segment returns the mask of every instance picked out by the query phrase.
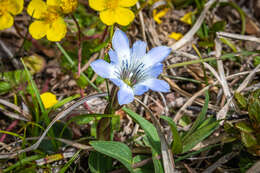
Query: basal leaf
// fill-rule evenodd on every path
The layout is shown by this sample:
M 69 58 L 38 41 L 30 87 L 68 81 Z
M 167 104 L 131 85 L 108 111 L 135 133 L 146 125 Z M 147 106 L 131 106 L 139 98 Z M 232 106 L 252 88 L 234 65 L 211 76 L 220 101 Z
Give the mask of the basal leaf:
M 206 138 L 218 128 L 219 124 L 219 123 L 220 122 L 216 121 L 212 123 L 197 130 L 193 133 L 185 140 L 183 140 L 183 153 L 187 152 L 188 151 L 198 144 L 198 143 L 202 141 Z
M 177 130 L 176 124 L 174 122 L 171 118 L 164 116 L 159 117 L 163 119 L 166 121 L 167 121 L 171 128 L 172 134 L 173 135 L 172 150 L 173 154 L 178 154 L 182 152 L 182 143 L 181 139 Z
M 142 117 L 131 110 L 127 108 L 124 107 L 123 109 L 134 121 L 138 123 L 145 132 L 146 134 L 147 135 L 152 147 L 159 153 L 160 153 L 160 140 L 156 129 L 153 124 L 148 121 Z
M 108 141 L 91 141 L 90 143 L 93 147 L 95 150 L 99 152 L 115 159 L 122 163 L 130 172 L 134 172 L 132 166 L 132 155 L 131 151 L 128 147 L 128 146 L 120 142 Z
M 105 155 L 95 151 L 94 151 L 92 152 L 91 152 L 89 156 L 88 163 L 90 170 L 93 173 L 105 173 L 111 170 L 112 166 L 112 159 L 109 157 Z

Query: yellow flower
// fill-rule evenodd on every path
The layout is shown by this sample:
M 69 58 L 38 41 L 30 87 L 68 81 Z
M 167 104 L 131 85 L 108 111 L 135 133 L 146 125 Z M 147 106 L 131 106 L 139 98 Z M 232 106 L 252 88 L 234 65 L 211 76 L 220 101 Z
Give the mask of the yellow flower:
M 53 6 L 57 6 L 56 7 L 60 8 L 61 12 L 65 14 L 71 13 L 72 12 L 77 8 L 78 4 L 78 0 L 47 0 L 47 5 Z
M 29 31 L 33 38 L 37 39 L 41 39 L 42 38 L 46 35 L 48 40 L 53 41 L 59 41 L 63 38 L 65 37 L 67 31 L 66 24 L 63 18 L 62 14 L 66 14 L 71 12 L 75 10 L 78 4 L 77 0 L 47 0 L 47 4 L 42 0 L 32 0 L 29 4 L 27 10 L 28 14 L 30 15 L 37 20 L 32 23 L 29 27 Z
M 63 12 L 65 14 L 71 13 L 76 10 L 76 9 L 78 5 L 78 1 L 76 0 L 61 0 L 61 5 L 60 5 Z
M 134 14 L 128 7 L 130 7 L 136 4 L 137 0 L 89 0 L 89 3 L 90 7 L 97 11 L 100 11 L 100 15 L 101 21 L 107 25 L 112 25 L 115 23 L 125 26 L 127 25 L 134 20 L 135 15 Z
M 53 94 L 49 92 L 46 92 L 40 95 L 42 101 L 45 108 L 47 109 L 51 107 L 57 103 L 59 101 L 56 99 L 56 95 Z
M 160 18 L 164 16 L 165 16 L 169 9 L 170 8 L 164 8 L 164 9 L 158 12 L 157 11 L 155 8 L 153 11 L 153 17 L 155 21 L 159 24 L 163 23 L 162 22 Z
M 191 25 L 192 24 L 192 20 L 193 12 L 189 12 L 187 13 L 179 20 L 187 24 Z
M 23 8 L 24 1 L 22 0 L 0 0 L 0 30 L 3 30 L 11 27 L 12 26 L 14 21 L 13 16 L 18 14 L 22 12 Z
M 171 38 L 175 39 L 177 41 L 179 40 L 184 36 L 180 33 L 172 32 L 169 36 Z

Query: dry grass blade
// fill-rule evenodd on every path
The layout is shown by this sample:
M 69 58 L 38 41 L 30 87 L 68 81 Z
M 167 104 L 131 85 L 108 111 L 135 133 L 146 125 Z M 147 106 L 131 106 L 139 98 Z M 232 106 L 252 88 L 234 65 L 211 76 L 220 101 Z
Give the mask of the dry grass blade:
M 172 49 L 174 51 L 179 49 L 191 40 L 200 27 L 204 20 L 206 16 L 206 14 L 210 8 L 216 1 L 217 0 L 212 0 L 208 1 L 205 5 L 204 8 L 199 17 L 193 26 L 189 31 L 189 32 L 184 35 L 184 37 L 177 42 L 170 46 Z
M 22 117 L 18 114 L 11 112 L 8 111 L 1 108 L 0 107 L 0 111 L 4 114 L 11 118 L 20 120 L 25 121 L 30 121 L 26 118 Z
M 225 105 L 218 113 L 216 117 L 217 117 L 217 120 L 225 119 L 225 118 L 227 114 L 229 109 L 229 105 L 230 105 L 234 108 L 235 107 L 233 101 L 232 103 L 232 98 L 230 90 L 228 86 L 227 80 L 226 79 L 224 70 L 223 61 L 220 59 L 219 59 L 221 56 L 221 52 L 222 48 L 221 44 L 218 39 L 215 39 L 216 59 L 217 57 L 217 66 L 220 79 L 220 81 L 219 81 L 223 89 L 225 95 L 227 99 L 227 103 Z M 220 124 L 222 125 L 224 121 L 221 121 Z
M 232 98 L 231 96 L 230 99 L 229 97 L 226 103 L 222 109 L 220 110 L 216 116 L 217 120 L 222 120 L 220 123 L 222 126 L 224 122 L 223 118 L 224 120 L 226 116 L 227 112 L 228 114 L 229 106 L 230 102 L 231 104 Z
M 21 109 L 21 108 L 14 104 L 2 99 L 0 99 L 0 104 L 1 104 L 10 108 L 14 110 L 15 111 L 16 111 L 22 115 L 25 119 L 30 120 L 31 120 L 32 117 L 31 116 L 29 113 L 29 112 L 26 111 Z
M 214 83 L 205 87 L 201 90 L 196 93 L 185 103 L 177 113 L 174 118 L 175 123 L 177 123 L 180 118 L 181 118 L 187 107 L 191 105 L 195 99 L 201 95 L 207 90 L 211 87 L 218 84 L 219 82 L 220 81 L 215 81 Z M 245 71 L 247 72 L 243 72 L 231 75 L 226 77 L 227 80 L 230 79 L 237 77 L 237 76 L 246 75 L 252 72 L 250 71 Z M 256 72 L 260 72 L 259 68 L 258 70 L 257 68 Z
M 229 153 L 223 156 L 219 159 L 213 164 L 205 170 L 204 169 L 203 173 L 209 173 L 214 172 L 215 169 L 219 167 L 223 164 L 227 162 L 237 155 L 239 153 L 230 152 L 232 153 Z
M 147 41 L 145 33 L 145 27 L 143 14 L 141 9 L 140 12 L 138 14 L 140 19 L 142 31 L 142 32 L 143 39 L 146 43 Z M 140 8 L 140 4 L 138 1 L 136 4 L 138 11 Z
M 17 156 L 18 154 L 26 152 L 37 149 L 40 144 L 44 138 L 47 134 L 49 130 L 53 125 L 54 123 L 63 118 L 67 115 L 73 110 L 80 105 L 87 101 L 97 97 L 103 97 L 107 96 L 107 93 L 103 93 L 99 94 L 96 94 L 84 97 L 79 100 L 70 106 L 66 109 L 61 112 L 53 119 L 44 132 L 40 137 L 35 144 L 31 145 L 31 146 L 13 153 L 0 154 L 0 159 L 8 158 Z
M 223 62 L 221 59 L 219 59 L 221 56 L 221 52 L 222 48 L 221 44 L 218 39 L 215 40 L 216 50 L 217 65 L 219 76 L 220 76 L 220 80 L 224 93 L 227 98 L 230 98 L 231 96 L 230 90 L 229 89 L 228 84 L 226 80 L 224 69 Z
M 260 43 L 260 38 L 255 37 L 253 36 L 249 36 L 237 34 L 230 33 L 224 32 L 218 32 L 216 33 L 219 38 L 223 37 L 235 39 L 242 40 L 250 41 Z
M 163 161 L 164 169 L 165 173 L 173 173 L 177 171 L 174 168 L 174 162 L 171 150 L 163 133 L 162 132 L 163 130 L 161 125 L 160 124 L 160 123 L 153 114 L 151 110 L 140 100 L 136 98 L 134 99 L 141 104 L 149 113 L 153 122 L 153 123 L 155 126 L 157 131 L 160 138 L 161 144 L 161 149 Z
M 256 67 L 255 68 L 255 69 L 250 72 L 250 73 L 238 88 L 236 91 L 236 92 L 240 93 L 241 91 L 247 87 L 247 86 L 251 81 L 259 69 L 260 68 L 260 64 Z
M 188 97 L 186 98 L 191 98 L 192 96 L 193 95 L 189 93 L 184 90 L 181 89 L 175 82 L 168 78 L 164 76 L 163 75 L 163 79 L 167 81 L 173 90 L 174 90 L 183 96 Z M 193 101 L 197 104 L 201 106 L 203 106 L 205 102 L 203 99 L 197 98 Z M 219 110 L 219 107 L 211 104 L 208 104 L 209 109 L 215 110 Z

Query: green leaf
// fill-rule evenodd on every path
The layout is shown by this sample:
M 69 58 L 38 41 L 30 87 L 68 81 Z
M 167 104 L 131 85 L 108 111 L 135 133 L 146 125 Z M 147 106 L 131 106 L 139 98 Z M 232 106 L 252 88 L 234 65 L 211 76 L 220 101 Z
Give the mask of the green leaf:
M 75 72 L 74 77 L 76 80 L 77 85 L 82 88 L 85 88 L 89 83 L 89 82 L 86 78 L 86 77 L 82 75 L 81 74 L 79 78 L 76 77 L 77 75 Z
M 161 164 L 160 160 L 156 158 L 161 152 L 160 141 L 157 131 L 153 124 L 148 121 L 142 117 L 131 110 L 127 108 L 124 107 L 123 109 L 134 121 L 138 123 L 145 132 L 147 139 L 148 139 L 146 144 L 151 147 L 152 152 L 152 156 L 154 165 L 154 168 L 156 173 L 161 172 L 163 172 L 162 164 Z
M 78 150 L 73 156 L 74 157 L 70 158 L 70 160 L 64 165 L 65 166 L 61 168 L 59 172 L 60 173 L 65 173 L 66 171 L 74 161 L 78 158 L 79 154 L 81 151 L 82 150 Z
M 56 103 L 53 107 L 53 109 L 56 109 L 64 105 L 65 104 L 70 102 L 75 99 L 80 97 L 80 95 L 78 94 L 74 95 L 76 96 L 71 96 L 64 99 L 60 101 L 57 102 L 59 103 Z
M 43 105 L 42 101 L 40 97 L 40 94 L 36 85 L 31 75 L 23 61 L 23 59 L 21 59 L 22 62 L 25 69 L 26 74 L 28 79 L 29 84 L 33 90 L 33 91 L 35 95 L 31 97 L 34 97 L 35 96 L 39 105 L 40 108 L 42 112 L 45 112 L 45 109 Z
M 191 118 L 189 116 L 185 115 L 183 116 L 182 116 L 178 123 L 179 123 L 180 126 L 185 127 L 191 123 Z
M 122 163 L 130 172 L 134 172 L 132 166 L 132 155 L 131 151 L 128 147 L 128 146 L 120 142 L 108 141 L 92 141 L 91 140 L 90 145 L 92 145 L 95 150 L 99 152 L 115 159 Z
M 216 22 L 211 26 L 210 31 L 211 33 L 215 33 L 221 31 L 223 31 L 225 29 L 226 23 L 225 21 L 219 21 L 217 22 Z
M 248 133 L 252 133 L 254 130 L 249 126 L 251 125 L 245 122 L 246 121 L 242 121 L 240 122 L 239 122 L 235 124 L 236 128 L 237 128 L 241 131 Z
M 2 94 L 6 93 L 13 88 L 11 86 L 10 83 L 2 81 L 0 81 L 0 94 Z
M 236 46 L 230 41 L 229 40 L 224 38 L 220 38 L 221 41 L 232 49 L 233 52 L 237 52 Z
M 187 140 L 183 140 L 183 153 L 187 152 L 188 151 L 198 144 L 198 143 L 202 141 L 206 138 L 212 133 L 219 127 L 219 122 L 217 121 L 216 123 L 216 121 L 212 123 L 197 130 L 193 133 L 187 138 L 185 139 Z
M 87 124 L 93 120 L 94 120 L 94 117 L 90 117 L 89 115 L 81 115 L 71 118 L 69 122 L 74 122 L 79 125 Z
M 120 129 L 120 116 L 115 116 L 113 117 L 112 118 L 111 124 L 112 128 L 113 132 L 115 129 L 115 131 L 119 131 Z
M 148 121 L 144 118 L 137 114 L 131 110 L 127 108 L 124 107 L 123 110 L 124 111 L 136 122 L 140 125 L 145 132 L 148 138 L 151 145 L 157 152 L 158 153 L 160 153 L 160 139 L 158 135 L 157 131 L 153 124 Z
M 199 129 L 210 124 L 211 123 L 215 121 L 215 117 L 214 119 L 213 116 L 208 117 L 210 118 L 205 119 L 197 129 Z
M 176 124 L 174 122 L 171 118 L 165 116 L 161 116 L 160 118 L 165 120 L 166 121 L 167 121 L 171 128 L 173 137 L 172 148 L 173 155 L 174 154 L 178 154 L 182 152 L 182 148 L 183 148 L 181 139 L 177 130 Z
M 40 155 L 35 155 L 31 156 L 28 156 L 21 160 L 19 160 L 14 164 L 10 166 L 3 170 L 3 173 L 8 172 L 18 167 L 20 167 L 32 162 L 33 161 L 37 160 L 38 159 L 42 158 L 42 156 Z
M 255 67 L 259 65 L 260 63 L 260 56 L 255 56 L 254 59 L 254 65 Z
M 246 147 L 251 147 L 257 144 L 257 140 L 256 139 L 251 133 L 241 132 L 241 139 L 243 143 Z
M 89 156 L 88 163 L 90 170 L 93 173 L 105 173 L 111 170 L 112 168 L 112 159 L 109 157 L 108 157 L 105 155 L 95 151 L 91 152 Z
M 260 123 L 260 99 L 256 98 L 252 98 L 251 100 L 250 98 L 250 102 L 248 106 L 249 118 L 250 116 L 251 121 L 255 122 Z
M 242 94 L 236 92 L 234 96 L 235 96 L 236 99 L 242 108 L 246 108 L 247 104 L 247 100 L 245 98 Z
M 190 137 L 190 136 L 203 122 L 206 116 L 207 110 L 208 110 L 209 96 L 208 89 L 205 93 L 205 104 L 203 106 L 202 110 L 197 118 L 190 129 L 189 130 L 187 134 L 183 137 L 183 140 L 185 140 Z
M 153 162 L 154 170 L 155 173 L 164 173 L 164 168 L 163 170 L 162 161 L 161 163 L 160 159 L 157 158 L 159 154 L 157 152 L 151 145 L 151 143 L 148 138 L 148 136 L 145 136 L 143 139 L 143 140 L 145 144 L 146 145 L 150 147 L 152 152 L 152 158 Z

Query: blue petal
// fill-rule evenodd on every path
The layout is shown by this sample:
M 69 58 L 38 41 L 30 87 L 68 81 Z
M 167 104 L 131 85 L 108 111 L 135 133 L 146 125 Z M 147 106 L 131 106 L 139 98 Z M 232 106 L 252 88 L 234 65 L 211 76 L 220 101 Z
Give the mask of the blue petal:
M 143 63 L 147 66 L 152 66 L 163 61 L 170 53 L 171 52 L 171 48 L 164 46 L 158 46 L 160 47 L 156 47 L 152 49 L 146 54 L 142 60 Z
M 134 58 L 141 58 L 145 55 L 146 51 L 147 44 L 145 43 L 147 42 L 139 41 L 139 40 L 134 43 L 131 52 L 132 50 L 131 57 Z
M 151 89 L 151 90 L 159 92 L 168 92 L 170 91 L 170 87 L 168 83 L 163 80 L 161 80 L 154 78 L 150 78 L 152 79 L 149 79 L 141 83 L 144 85 Z
M 110 49 L 108 53 L 110 58 L 111 62 L 115 64 L 118 64 L 119 60 L 119 59 L 116 52 L 114 50 Z
M 108 80 L 111 80 L 116 86 L 120 87 L 125 84 L 121 79 L 115 78 L 111 78 Z
M 119 29 L 116 29 L 116 30 L 113 36 L 112 41 L 112 45 L 118 56 L 121 61 L 124 60 L 130 60 L 130 52 L 129 41 L 125 33 Z
M 120 105 L 127 104 L 133 101 L 134 100 L 134 96 L 133 89 L 127 85 L 125 84 L 123 84 L 120 88 L 117 95 L 118 97 L 118 102 Z
M 157 78 L 163 71 L 163 65 L 164 64 L 160 63 L 158 64 L 157 64 L 153 66 L 149 69 L 147 73 L 150 77 L 155 78 Z
M 114 73 L 115 67 L 107 62 L 101 59 L 99 59 L 95 61 L 90 64 L 90 65 L 95 72 L 100 76 L 104 78 L 113 78 L 115 77 Z
M 141 95 L 149 90 L 150 89 L 146 86 L 139 84 L 137 84 L 133 87 L 134 91 L 134 95 Z

